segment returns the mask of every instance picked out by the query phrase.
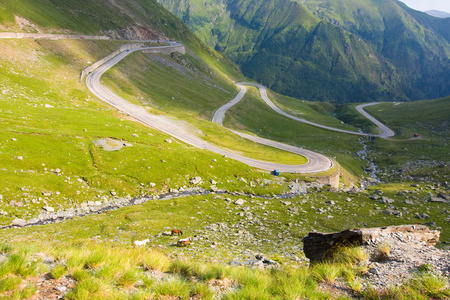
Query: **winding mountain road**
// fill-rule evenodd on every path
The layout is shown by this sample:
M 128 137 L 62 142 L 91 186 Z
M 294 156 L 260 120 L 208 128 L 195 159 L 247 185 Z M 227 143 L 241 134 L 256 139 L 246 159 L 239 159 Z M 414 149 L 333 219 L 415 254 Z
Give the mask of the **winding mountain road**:
M 251 159 L 217 147 L 209 144 L 192 133 L 186 131 L 178 125 L 176 121 L 168 117 L 153 115 L 144 110 L 142 107 L 132 104 L 115 94 L 100 83 L 100 79 L 101 75 L 128 55 L 136 51 L 180 46 L 180 44 L 171 41 L 169 46 L 146 47 L 128 50 L 120 53 L 97 68 L 86 77 L 86 84 L 89 90 L 101 100 L 115 107 L 119 110 L 130 115 L 142 123 L 148 126 L 166 133 L 179 140 L 198 148 L 205 149 L 239 161 L 253 167 L 266 170 L 273 170 L 277 169 L 281 172 L 298 173 L 311 173 L 322 172 L 328 170 L 333 166 L 333 162 L 328 158 L 320 154 L 300 148 L 240 133 L 237 133 L 241 136 L 258 142 L 262 144 L 285 150 L 294 153 L 305 156 L 308 160 L 307 164 L 299 165 L 287 165 L 268 162 Z M 246 92 L 243 91 L 241 99 Z
M 288 118 L 317 127 L 329 130 L 351 134 L 364 136 L 385 138 L 389 137 L 394 136 L 394 132 L 386 126 L 380 122 L 363 110 L 363 108 L 369 106 L 374 105 L 379 103 L 369 103 L 356 106 L 356 109 L 367 118 L 377 125 L 379 129 L 382 133 L 378 134 L 374 134 L 358 132 L 351 131 L 327 126 L 309 121 L 308 120 L 291 115 L 283 111 L 270 100 L 267 94 L 266 87 L 260 84 L 243 82 L 237 84 L 241 89 L 238 95 L 232 100 L 215 111 L 212 120 L 214 122 L 223 125 L 223 121 L 225 116 L 226 111 L 236 104 L 242 99 L 245 94 L 247 90 L 245 85 L 257 87 L 259 89 L 261 98 L 264 100 L 267 105 L 276 112 Z M 234 133 L 241 135 L 240 133 L 236 132 Z

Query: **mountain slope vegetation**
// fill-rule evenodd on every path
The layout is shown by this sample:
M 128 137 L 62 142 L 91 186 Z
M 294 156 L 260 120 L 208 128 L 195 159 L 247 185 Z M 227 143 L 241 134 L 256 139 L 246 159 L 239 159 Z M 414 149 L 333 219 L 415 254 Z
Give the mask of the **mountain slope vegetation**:
M 244 74 L 268 86 L 277 92 L 302 99 L 337 102 L 358 102 L 398 100 L 403 101 L 438 98 L 450 94 L 450 50 L 449 37 L 450 19 L 440 19 L 412 10 L 399 1 L 391 0 L 376 1 L 368 0 L 312 0 L 306 1 L 274 0 L 258 2 L 246 0 L 160 0 L 159 2 L 178 16 L 206 43 L 225 54 L 242 67 Z

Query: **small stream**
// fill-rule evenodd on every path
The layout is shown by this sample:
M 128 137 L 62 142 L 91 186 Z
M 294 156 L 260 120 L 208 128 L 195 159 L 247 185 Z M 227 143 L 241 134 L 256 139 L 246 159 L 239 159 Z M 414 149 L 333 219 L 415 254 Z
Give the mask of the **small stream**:
M 374 183 L 379 183 L 381 182 L 378 176 L 377 177 L 377 173 L 379 170 L 375 163 L 368 158 L 367 151 L 367 144 L 366 144 L 364 139 L 360 141 L 360 144 L 363 145 L 363 150 L 357 152 L 357 155 L 367 162 L 368 163 L 370 167 L 369 168 L 364 170 L 375 180 L 369 182 L 365 181 L 364 183 L 363 181 L 363 188 L 366 189 L 369 184 L 373 182 Z

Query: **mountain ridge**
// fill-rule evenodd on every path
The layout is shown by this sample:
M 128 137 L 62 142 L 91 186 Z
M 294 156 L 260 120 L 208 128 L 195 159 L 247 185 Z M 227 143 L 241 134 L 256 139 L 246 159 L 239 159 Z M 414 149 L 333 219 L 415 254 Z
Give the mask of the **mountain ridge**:
M 368 0 L 295 1 L 289 0 L 273 0 L 260 3 L 244 0 L 223 0 L 215 4 L 208 0 L 160 0 L 159 2 L 178 16 L 207 44 L 226 54 L 243 69 L 244 74 L 281 93 L 298 98 L 332 102 L 405 101 L 443 97 L 450 94 L 450 88 L 447 83 L 450 79 L 450 25 L 446 19 L 439 19 L 411 9 L 397 0 L 372 1 Z M 208 6 L 206 13 L 200 9 Z M 337 64 L 340 71 L 334 71 Z

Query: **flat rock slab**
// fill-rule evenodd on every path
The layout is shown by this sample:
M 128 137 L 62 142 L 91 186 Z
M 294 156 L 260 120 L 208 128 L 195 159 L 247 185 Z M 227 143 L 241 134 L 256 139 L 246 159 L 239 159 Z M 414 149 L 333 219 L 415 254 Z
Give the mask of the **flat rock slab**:
M 94 144 L 99 147 L 101 147 L 106 151 L 115 151 L 119 150 L 123 147 L 131 146 L 131 144 L 125 143 L 121 141 L 116 140 L 109 138 L 106 138 L 102 139 L 94 141 Z
M 303 239 L 305 256 L 313 262 L 328 258 L 332 255 L 333 251 L 341 246 L 352 245 L 352 244 L 363 245 L 367 244 L 381 236 L 390 234 L 396 232 L 412 236 L 417 240 L 425 242 L 428 246 L 434 246 L 439 241 L 440 233 L 439 231 L 431 231 L 426 225 L 403 225 L 399 226 L 395 226 L 376 228 L 369 228 L 351 229 L 336 233 L 327 233 L 311 232 Z

